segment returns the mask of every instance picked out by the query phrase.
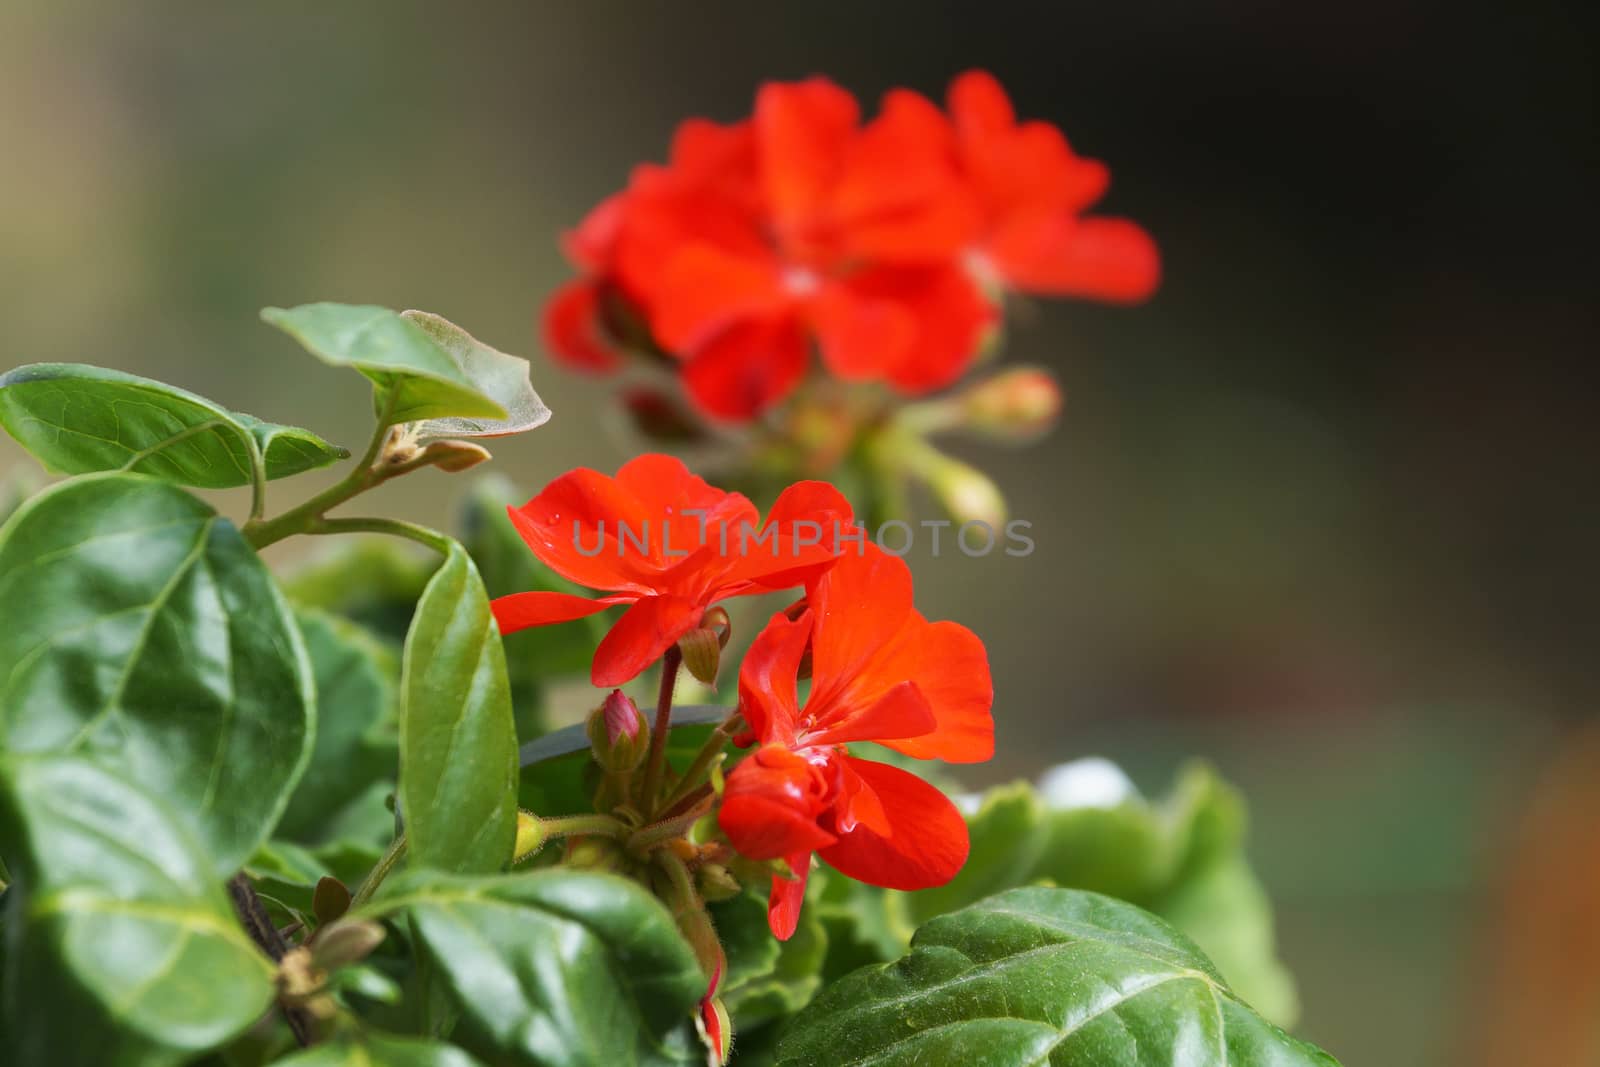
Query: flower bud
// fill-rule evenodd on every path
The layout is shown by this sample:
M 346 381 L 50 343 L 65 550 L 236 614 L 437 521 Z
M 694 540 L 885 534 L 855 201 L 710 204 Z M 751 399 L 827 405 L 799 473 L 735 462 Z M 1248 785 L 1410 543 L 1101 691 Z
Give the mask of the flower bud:
M 636 769 L 644 759 L 649 745 L 649 725 L 633 701 L 620 690 L 613 690 L 600 707 L 591 712 L 586 724 L 586 730 L 596 762 L 608 773 L 627 772 Z
M 708 997 L 702 1002 L 696 1027 L 707 1048 L 707 1067 L 721 1067 L 726 1063 L 731 1048 L 733 1029 L 730 1016 L 720 997 Z
M 916 470 L 956 524 L 983 523 L 993 532 L 1003 528 L 1007 519 L 1007 505 L 999 489 L 989 477 L 974 467 L 929 447 L 920 455 Z
M 693 677 L 705 684 L 714 688 L 720 665 L 720 654 L 724 642 L 716 630 L 702 626 L 690 631 L 679 640 L 678 646 L 682 654 L 683 663 Z
M 317 970 L 330 971 L 357 963 L 364 959 L 385 940 L 386 934 L 382 926 L 371 921 L 350 919 L 337 922 L 320 930 L 311 944 L 312 964 Z
M 724 865 L 712 863 L 704 863 L 695 871 L 697 889 L 706 901 L 716 901 L 725 900 L 737 895 L 742 889 L 741 884 Z
M 547 840 L 545 829 L 540 820 L 530 812 L 519 810 L 517 818 L 515 842 L 513 853 L 513 863 L 520 862 L 538 851 Z
M 1060 414 L 1063 400 L 1061 390 L 1049 372 L 1037 367 L 1017 367 L 994 376 L 968 390 L 961 399 L 965 426 L 995 439 L 1022 442 L 1037 438 L 1049 430 Z
M 620 846 L 614 839 L 603 837 L 572 837 L 562 865 L 576 869 L 617 872 L 624 866 L 625 859 Z
M 472 442 L 454 439 L 431 441 L 423 450 L 422 455 L 428 459 L 440 470 L 453 473 L 466 470 L 492 458 L 491 454 L 482 446 Z

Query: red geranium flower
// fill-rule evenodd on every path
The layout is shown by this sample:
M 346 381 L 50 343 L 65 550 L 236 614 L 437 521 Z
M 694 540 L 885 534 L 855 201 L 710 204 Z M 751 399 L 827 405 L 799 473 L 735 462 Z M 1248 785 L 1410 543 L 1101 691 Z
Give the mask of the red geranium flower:
M 1159 257 L 1153 241 L 1143 229 L 1126 219 L 1081 216 L 1105 193 L 1110 173 L 1102 163 L 1075 155 L 1058 128 L 1036 120 L 1019 124 L 1004 90 L 991 74 L 974 70 L 956 78 L 947 94 L 957 155 L 983 217 L 982 234 L 972 257 L 980 273 L 993 275 L 1013 289 L 1046 294 L 1080 296 L 1116 302 L 1134 302 L 1150 296 L 1159 281 Z
M 809 481 L 793 484 L 780 495 L 762 526 L 759 513 L 747 497 L 713 488 L 672 457 L 648 453 L 629 462 L 613 478 L 585 468 L 562 475 L 521 508 L 508 508 L 514 525 L 535 555 L 555 572 L 580 584 L 612 593 L 593 599 L 564 593 L 531 591 L 496 598 L 491 606 L 502 633 L 584 617 L 617 605 L 631 605 L 598 646 L 590 674 L 594 685 L 611 689 L 633 679 L 700 622 L 708 606 L 729 597 L 802 585 L 833 563 L 838 532 L 852 522 L 850 504 L 831 484 Z
M 983 645 L 971 631 L 951 622 L 929 622 L 913 609 L 910 572 L 904 562 L 869 545 L 862 554 L 846 553 L 810 586 L 807 610 L 795 620 L 776 614 L 746 654 L 740 677 L 740 708 L 759 747 L 728 776 L 718 822 L 735 849 L 752 859 L 786 859 L 797 878 L 772 880 L 768 920 L 775 935 L 785 940 L 796 928 L 812 852 L 850 878 L 907 891 L 943 884 L 957 873 L 969 853 L 966 823 L 949 798 L 917 777 L 895 767 L 847 755 L 848 742 L 874 741 L 913 757 L 971 763 L 993 755 L 992 684 Z M 797 701 L 797 673 L 808 646 L 811 652 L 812 688 L 803 709 Z

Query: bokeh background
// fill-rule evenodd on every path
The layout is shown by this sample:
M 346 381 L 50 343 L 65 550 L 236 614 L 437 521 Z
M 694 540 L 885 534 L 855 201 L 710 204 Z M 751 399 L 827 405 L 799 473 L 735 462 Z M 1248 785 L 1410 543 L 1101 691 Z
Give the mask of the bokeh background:
M 365 440 L 367 410 L 361 381 L 316 364 L 255 317 L 260 306 L 327 299 L 436 310 L 498 347 L 536 358 L 536 384 L 557 415 L 548 428 L 499 448 L 497 465 L 531 490 L 573 464 L 614 468 L 632 445 L 614 424 L 607 385 L 571 378 L 542 360 L 532 322 L 541 299 L 567 275 L 555 239 L 690 115 L 737 118 L 761 80 L 825 72 L 870 101 L 895 84 L 939 94 L 953 73 L 983 65 L 1003 79 L 1024 115 L 1057 121 L 1080 151 L 1111 163 L 1109 210 L 1143 221 L 1163 247 L 1167 282 L 1151 304 L 1135 310 L 1040 302 L 1016 317 L 1007 358 L 1050 365 L 1069 389 L 1066 421 L 1033 450 L 964 449 L 994 473 L 1039 545 L 1028 559 L 914 558 L 924 611 L 965 621 L 988 640 L 999 690 L 1000 755 L 974 784 L 1033 774 L 1051 761 L 1103 753 L 1157 792 L 1186 755 L 1206 756 L 1251 799 L 1253 859 L 1277 904 L 1283 955 L 1301 982 L 1304 1034 L 1353 1064 L 1475 1064 L 1510 1014 L 1506 944 L 1525 944 L 1518 917 L 1574 908 L 1564 836 L 1540 849 L 1542 827 L 1586 824 L 1548 777 L 1557 755 L 1574 753 L 1599 705 L 1596 484 L 1594 15 L 1576 5 L 1271 4 L 1251 0 L 1083 5 L 502 3 L 48 4 L 0 4 L 0 364 L 80 359 L 166 379 L 263 417 L 300 423 L 349 446 Z M 433 472 L 384 489 L 394 513 L 444 524 L 461 486 Z M 1600 886 L 1581 884 L 1559 964 L 1593 937 Z M 1560 993 L 1594 1019 L 1581 962 Z M 1550 978 L 1537 952 L 1515 964 Z M 0 471 L 23 460 L 4 440 Z

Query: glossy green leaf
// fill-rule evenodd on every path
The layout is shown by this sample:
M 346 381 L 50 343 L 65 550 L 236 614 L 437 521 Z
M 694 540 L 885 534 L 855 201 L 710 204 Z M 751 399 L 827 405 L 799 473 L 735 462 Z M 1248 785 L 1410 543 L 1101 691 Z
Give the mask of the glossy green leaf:
M 412 863 L 445 871 L 486 872 L 503 869 L 511 859 L 516 817 L 517 745 L 501 639 L 478 573 L 462 547 L 452 541 L 448 556 L 422 593 L 402 657 L 400 740 L 400 796 Z
M 1282 1032 L 1237 997 L 1193 944 L 1158 918 L 1113 898 L 1075 890 L 1031 888 L 1012 890 L 936 919 L 919 928 L 910 954 L 899 961 L 863 969 L 826 988 L 784 1033 L 778 1062 L 786 1067 L 909 1067 L 926 1064 L 983 1064 L 987 1067 L 1264 1067 L 1338 1067 L 1333 1057 Z
M 278 1067 L 476 1067 L 480 1062 L 457 1047 L 434 1041 L 400 1037 L 368 1032 L 356 1032 L 346 1034 L 275 1062 Z
M 318 303 L 288 309 L 268 308 L 261 312 L 263 320 L 291 335 L 311 353 L 330 365 L 352 367 L 374 384 L 374 408 L 380 419 L 390 425 L 442 418 L 506 419 L 508 412 L 480 389 L 423 327 L 397 313 L 381 307 Z
M 224 1042 L 256 1021 L 273 997 L 273 968 L 239 926 L 209 857 L 162 798 L 85 757 L 10 756 L 0 768 L 0 842 L 18 879 L 8 895 L 4 1027 L 7 1063 L 25 1067 L 58 1067 L 65 1064 L 174 1065 Z
M 252 854 L 276 822 L 309 756 L 313 736 L 314 694 L 307 657 L 290 614 L 268 572 L 232 526 L 198 499 L 166 483 L 139 474 L 86 475 L 51 487 L 25 504 L 0 531 L 0 601 L 22 607 L 0 631 L 0 737 L 9 751 L 89 753 L 168 799 L 205 844 L 219 875 L 231 874 Z
M 229 488 L 252 483 L 253 454 L 261 455 L 267 478 L 280 478 L 327 465 L 349 454 L 307 430 L 265 422 L 249 415 L 231 412 L 209 400 L 173 386 L 118 371 L 81 364 L 31 364 L 0 375 L 0 425 L 51 471 L 70 474 L 120 470 L 147 474 L 180 484 L 208 488 Z
M 390 882 L 365 912 L 369 915 L 407 917 L 417 943 L 460 1016 L 450 1039 L 490 1063 L 535 1067 L 625 1067 L 705 1063 L 689 1016 L 706 989 L 706 979 L 667 909 L 636 883 L 605 874 L 551 870 L 484 878 L 449 877 L 416 870 Z
M 314 847 L 349 838 L 381 849 L 393 835 L 393 818 L 383 800 L 394 791 L 398 753 L 398 663 L 386 647 L 354 624 L 323 612 L 301 608 L 295 614 L 311 665 L 319 712 L 318 728 L 311 759 L 276 832 L 280 837 Z
M 1053 806 L 1049 797 L 1023 782 L 990 790 L 968 822 L 973 851 L 961 873 L 945 886 L 908 894 L 888 894 L 887 909 L 904 917 L 903 930 L 1006 889 L 1033 884 L 1049 884 L 1104 893 L 1153 911 L 1195 940 L 1219 966 L 1231 985 L 1272 1021 L 1290 1026 L 1299 1011 L 1293 980 L 1275 955 L 1270 904 L 1244 858 L 1245 814 L 1242 799 L 1206 766 L 1187 767 L 1166 800 L 1152 803 L 1131 790 L 1085 803 L 1066 794 Z M 1121 773 L 1106 764 L 1083 760 L 1080 770 L 1094 777 Z
M 539 427 L 549 420 L 551 412 L 531 386 L 529 361 L 493 349 L 442 317 L 425 312 L 409 310 L 400 314 L 421 328 L 479 390 L 505 410 L 505 417 L 496 419 L 445 417 L 427 420 L 419 427 L 420 437 L 442 437 L 505 436 L 524 432 Z

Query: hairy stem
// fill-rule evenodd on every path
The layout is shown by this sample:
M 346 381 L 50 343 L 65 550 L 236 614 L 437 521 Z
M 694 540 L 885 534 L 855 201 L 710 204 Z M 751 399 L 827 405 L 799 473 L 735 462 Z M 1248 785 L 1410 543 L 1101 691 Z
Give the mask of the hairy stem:
M 652 814 L 657 811 L 656 798 L 665 759 L 665 746 L 671 723 L 671 715 L 674 687 L 683 655 L 675 643 L 667 649 L 662 660 L 662 670 L 654 728 L 651 738 L 639 800 L 641 809 Z
M 722 753 L 726 744 L 743 723 L 737 711 L 722 722 L 708 738 L 683 776 L 663 800 L 660 806 L 662 812 L 670 811 L 675 805 L 695 789 L 706 775 L 715 759 Z

